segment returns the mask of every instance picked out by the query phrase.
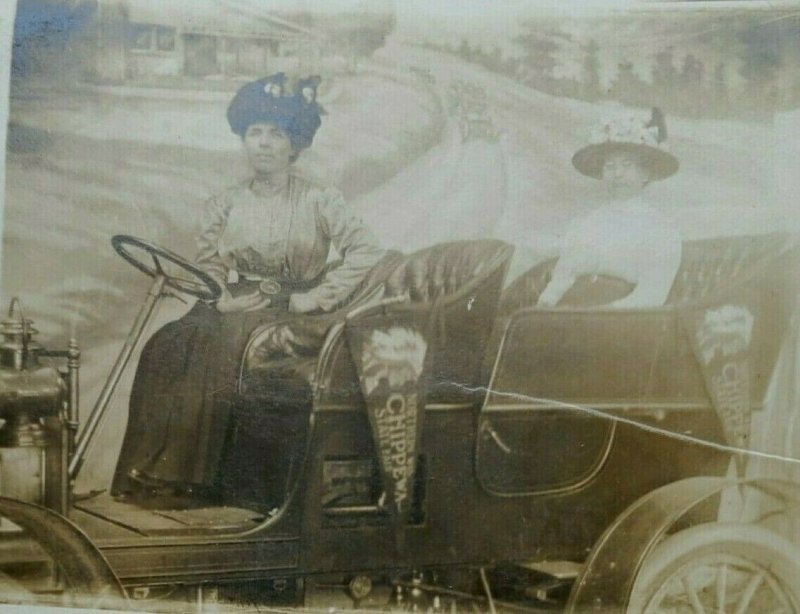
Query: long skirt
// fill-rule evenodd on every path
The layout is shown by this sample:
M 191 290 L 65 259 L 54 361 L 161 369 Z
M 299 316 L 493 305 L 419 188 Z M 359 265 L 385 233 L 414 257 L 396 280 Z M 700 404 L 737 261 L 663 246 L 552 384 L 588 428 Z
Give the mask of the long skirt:
M 232 404 L 236 396 L 241 359 L 251 331 L 257 326 L 288 317 L 284 309 L 264 309 L 253 312 L 222 314 L 214 306 L 198 302 L 190 312 L 179 320 L 166 325 L 153 335 L 143 349 L 133 384 L 129 407 L 128 425 L 112 486 L 112 494 L 136 493 L 144 489 L 170 486 L 188 491 L 213 491 L 215 484 Z
M 342 318 L 345 311 L 371 296 L 402 258 L 399 253 L 389 252 L 370 272 L 353 295 L 334 312 L 311 316 L 294 316 L 287 312 L 288 294 L 275 301 L 281 306 L 251 312 L 222 314 L 212 305 L 199 302 L 180 320 L 167 324 L 152 336 L 143 349 L 133 384 L 129 407 L 128 424 L 111 489 L 113 495 L 140 494 L 215 497 L 226 487 L 220 480 L 220 468 L 223 462 L 240 472 L 246 469 L 247 459 L 229 455 L 223 458 L 226 441 L 229 435 L 232 411 L 239 411 L 235 423 L 253 417 L 251 428 L 238 429 L 239 440 L 251 433 L 267 430 L 263 423 L 268 417 L 253 414 L 253 403 L 239 394 L 239 381 L 245 350 L 254 330 L 263 325 L 287 320 L 291 322 L 302 345 L 301 354 L 316 357 L 330 323 Z M 274 404 L 297 411 L 308 405 L 306 391 L 295 385 L 297 378 L 281 379 L 278 373 L 272 385 L 285 388 L 282 395 L 271 394 Z M 319 282 L 319 278 L 308 282 L 287 282 L 286 291 L 303 291 Z M 233 295 L 253 292 L 258 283 L 242 282 L 230 288 Z M 263 409 L 264 391 L 251 391 L 250 395 L 261 395 L 257 405 Z M 269 357 L 271 352 L 263 349 L 258 356 Z M 255 440 L 250 447 L 262 445 Z M 298 355 L 297 348 L 292 348 L 292 354 Z

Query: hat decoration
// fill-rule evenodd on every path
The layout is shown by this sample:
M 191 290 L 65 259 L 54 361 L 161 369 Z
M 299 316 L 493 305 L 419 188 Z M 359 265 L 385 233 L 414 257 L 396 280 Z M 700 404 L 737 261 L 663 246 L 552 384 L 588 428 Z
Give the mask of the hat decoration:
M 242 138 L 250 125 L 256 123 L 271 123 L 282 129 L 290 138 L 293 148 L 298 151 L 311 145 L 317 130 L 321 124 L 320 116 L 323 112 L 322 107 L 316 103 L 316 89 L 321 79 L 316 77 L 312 102 L 307 102 L 300 89 L 291 94 L 286 93 L 286 75 L 281 72 L 246 84 L 236 93 L 227 110 L 227 118 L 232 131 Z M 308 81 L 310 77 L 299 82 Z
M 318 88 L 321 82 L 321 77 L 318 75 L 312 75 L 299 80 L 295 86 L 295 95 L 302 99 L 305 104 L 317 106 L 316 107 L 320 115 L 328 114 L 317 101 L 317 96 Z
M 652 180 L 659 180 L 669 177 L 678 170 L 679 163 L 676 157 L 667 151 L 665 142 L 667 135 L 665 117 L 659 108 L 653 108 L 649 121 L 635 116 L 622 117 L 606 120 L 592 131 L 587 145 L 579 150 L 572 158 L 573 164 L 578 171 L 590 177 L 601 179 L 605 159 L 610 153 L 622 151 L 629 153 L 639 159 L 648 171 Z
M 283 96 L 286 77 L 285 73 L 280 72 L 263 79 L 264 83 L 263 89 L 265 93 L 276 98 Z

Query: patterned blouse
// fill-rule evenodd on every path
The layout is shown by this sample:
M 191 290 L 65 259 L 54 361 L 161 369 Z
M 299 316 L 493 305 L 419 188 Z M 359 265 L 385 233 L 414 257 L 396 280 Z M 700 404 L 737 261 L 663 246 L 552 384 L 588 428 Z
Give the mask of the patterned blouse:
M 344 258 L 342 264 L 325 275 L 319 285 L 308 291 L 307 296 L 314 299 L 321 310 L 328 311 L 351 295 L 370 270 L 384 256 L 384 251 L 362 221 L 349 211 L 341 194 L 335 189 L 322 187 L 304 178 L 290 174 L 287 185 L 276 188 L 251 179 L 231 187 L 207 202 L 201 221 L 202 228 L 197 240 L 198 252 L 196 260 L 199 266 L 221 283 L 227 283 L 232 270 L 243 276 L 274 277 L 302 281 L 313 280 L 324 272 L 331 246 Z

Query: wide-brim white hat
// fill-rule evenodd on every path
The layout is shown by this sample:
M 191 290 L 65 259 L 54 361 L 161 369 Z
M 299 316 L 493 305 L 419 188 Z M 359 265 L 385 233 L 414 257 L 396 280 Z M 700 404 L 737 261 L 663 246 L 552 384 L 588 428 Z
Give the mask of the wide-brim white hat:
M 636 117 L 618 118 L 604 122 L 593 131 L 588 144 L 576 152 L 572 159 L 573 166 L 584 175 L 601 180 L 606 157 L 612 153 L 623 152 L 628 153 L 640 160 L 648 172 L 651 180 L 662 180 L 676 173 L 679 167 L 679 160 L 666 149 L 664 142 L 666 131 L 662 115 L 655 110 L 649 121 Z

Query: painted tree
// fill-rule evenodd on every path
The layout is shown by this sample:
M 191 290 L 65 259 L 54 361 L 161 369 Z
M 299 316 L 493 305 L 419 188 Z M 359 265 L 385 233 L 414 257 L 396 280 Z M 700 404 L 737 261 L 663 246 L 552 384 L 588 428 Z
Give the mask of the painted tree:
M 462 38 L 460 42 L 456 52 L 459 57 L 464 60 L 470 62 L 472 61 L 474 56 L 474 52 L 469 42 L 466 38 Z
M 727 68 L 725 62 L 718 62 L 714 68 L 711 83 L 711 91 L 713 100 L 715 105 L 720 112 L 724 112 L 727 106 L 728 100 L 728 87 Z
M 384 46 L 388 35 L 393 31 L 396 25 L 396 17 L 391 7 L 387 6 L 384 11 L 343 12 L 325 16 L 325 18 L 314 18 L 314 29 L 324 34 L 334 50 L 342 54 L 346 60 L 348 70 L 352 72 L 356 71 L 361 61 L 369 57 L 378 49 Z
M 657 52 L 654 57 L 654 63 L 651 72 L 651 79 L 654 89 L 659 93 L 663 95 L 671 92 L 677 81 L 677 71 L 674 62 L 674 48 L 670 46 Z
M 746 83 L 740 101 L 751 115 L 769 116 L 777 103 L 778 93 L 778 81 L 779 71 L 783 63 L 782 41 L 777 35 L 777 28 L 755 22 L 742 29 L 739 34 L 739 40 L 741 44 L 739 73 Z
M 598 56 L 599 52 L 599 46 L 595 40 L 591 39 L 587 44 L 580 46 L 584 55 L 583 62 L 583 93 L 584 97 L 590 100 L 595 100 L 600 96 L 601 92 L 600 76 L 599 71 L 600 65 Z
M 486 56 L 485 66 L 491 70 L 499 72 L 503 72 L 503 59 L 501 50 L 498 45 L 493 45 L 491 51 Z
M 651 96 L 648 84 L 641 79 L 635 72 L 633 62 L 625 60 L 618 64 L 618 70 L 615 78 L 611 85 L 610 94 L 613 99 L 629 104 L 636 105 L 651 104 Z
M 780 39 L 773 38 L 773 32 L 765 27 L 760 27 L 756 24 L 740 32 L 740 40 L 742 44 L 740 55 L 741 63 L 739 73 L 746 80 L 754 84 L 764 84 L 775 80 L 782 63 Z
M 553 78 L 553 69 L 558 65 L 557 54 L 561 47 L 561 42 L 571 40 L 571 36 L 553 27 L 543 27 L 540 21 L 529 21 L 522 24 L 522 33 L 514 37 L 513 41 L 522 51 L 522 64 L 526 70 L 530 79 L 535 80 L 544 80 Z
M 704 81 L 705 71 L 704 63 L 692 54 L 686 54 L 680 76 L 680 83 L 686 88 L 694 88 L 702 86 Z

